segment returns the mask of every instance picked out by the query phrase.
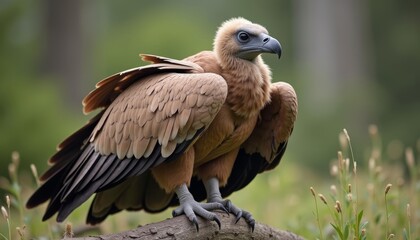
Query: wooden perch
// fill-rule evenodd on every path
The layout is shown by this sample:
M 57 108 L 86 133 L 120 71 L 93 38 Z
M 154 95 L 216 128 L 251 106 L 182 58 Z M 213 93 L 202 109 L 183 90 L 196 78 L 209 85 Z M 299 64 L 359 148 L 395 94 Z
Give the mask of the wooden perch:
M 278 230 L 264 224 L 256 223 L 254 232 L 251 232 L 251 229 L 247 223 L 242 219 L 235 225 L 235 217 L 233 214 L 217 213 L 221 221 L 221 228 L 219 231 L 217 224 L 214 222 L 205 221 L 199 218 L 200 229 L 198 233 L 195 227 L 184 215 L 169 219 L 160 222 L 148 224 L 134 229 L 114 234 L 95 236 L 76 238 L 64 238 L 67 240 L 104 240 L 119 239 L 117 240 L 128 239 L 132 240 L 135 239 L 147 240 L 152 239 L 180 239 L 185 240 L 208 239 L 252 239 L 256 240 L 261 239 L 301 240 L 304 239 L 289 231 Z

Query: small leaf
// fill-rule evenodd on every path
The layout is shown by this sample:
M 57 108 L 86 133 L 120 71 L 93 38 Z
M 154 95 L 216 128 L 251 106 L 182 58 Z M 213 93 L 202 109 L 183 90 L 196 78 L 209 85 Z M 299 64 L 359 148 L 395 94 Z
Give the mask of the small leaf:
M 349 232 L 349 226 L 347 223 L 344 230 L 344 239 L 348 239 L 349 235 L 350 230 Z
M 339 228 L 340 227 L 335 226 L 334 224 L 330 223 L 337 233 L 339 235 L 340 239 L 344 240 L 345 239 L 342 232 Z
M 358 215 L 357 220 L 357 224 L 359 227 L 362 218 L 363 216 L 363 210 L 361 210 Z

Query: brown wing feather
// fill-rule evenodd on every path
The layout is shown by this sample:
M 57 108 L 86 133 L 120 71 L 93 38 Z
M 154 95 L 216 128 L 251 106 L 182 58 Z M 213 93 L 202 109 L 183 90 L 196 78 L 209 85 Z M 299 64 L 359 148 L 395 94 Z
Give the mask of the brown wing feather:
M 251 135 L 246 142 L 242 146 L 247 154 L 259 153 L 267 162 L 271 163 L 274 159 L 275 155 L 282 143 L 286 143 L 292 132 L 297 113 L 297 97 L 293 88 L 290 84 L 283 82 L 279 82 L 271 85 L 271 102 L 265 106 L 260 115 L 260 119 Z
M 122 92 L 134 82 L 147 76 L 158 73 L 173 72 L 185 73 L 196 72 L 203 72 L 202 68 L 196 64 L 188 61 L 181 61 L 153 55 L 141 55 L 143 60 L 153 62 L 154 64 L 127 70 L 108 77 L 102 80 L 96 84 L 96 88 L 92 91 L 83 99 L 84 113 L 88 113 L 98 108 L 106 107 Z
M 182 154 L 210 123 L 223 104 L 227 94 L 227 86 L 225 80 L 219 75 L 207 73 L 203 73 L 201 68 L 192 63 L 153 56 L 147 56 L 143 58 L 159 63 L 144 67 L 130 70 L 112 76 L 97 84 L 97 88 L 84 99 L 85 113 L 100 107 L 108 107 L 84 127 L 62 143 L 58 153 L 53 157 L 51 162 L 56 164 L 44 175 L 46 183 L 32 195 L 27 204 L 28 207 L 33 207 L 46 201 L 50 201 L 43 219 L 47 219 L 58 212 L 57 220 L 62 221 L 77 207 L 89 198 L 93 193 L 105 190 L 123 183 L 127 178 L 141 174 L 165 161 L 169 161 Z M 205 96 L 207 104 L 196 105 L 193 100 Z M 210 86 L 211 93 L 202 94 L 204 86 Z M 90 216 L 93 222 L 102 219 L 102 211 L 100 217 Z M 200 95 L 200 97 L 193 98 L 187 101 L 187 95 Z M 107 214 L 118 211 L 115 207 L 105 213 Z M 117 206 L 126 206 L 119 202 Z M 155 101 L 156 105 L 151 103 Z
M 227 87 L 224 79 L 217 75 L 208 73 L 186 74 L 171 73 L 167 74 L 150 76 L 133 85 L 119 96 L 109 107 L 108 119 L 113 119 L 113 124 L 104 124 L 102 129 L 97 129 L 93 132 L 98 132 L 95 138 L 91 140 L 99 152 L 106 151 L 106 145 L 102 145 L 105 139 L 110 140 L 116 147 L 120 138 L 110 136 L 109 132 L 124 131 L 127 125 L 137 125 L 137 132 L 128 131 L 121 141 L 128 141 L 132 147 L 128 152 L 132 151 L 136 158 L 147 157 L 149 153 L 156 145 L 160 146 L 160 156 L 167 157 L 173 155 L 179 145 L 196 137 L 197 133 L 208 126 L 219 111 L 225 100 L 227 92 Z M 142 188 L 140 183 L 136 194 L 129 193 L 131 184 L 127 184 L 123 183 L 101 193 L 93 202 L 88 217 L 89 223 L 95 223 L 101 221 L 108 215 L 124 209 L 139 209 L 143 208 L 148 211 L 163 211 L 167 206 L 173 195 L 167 194 L 155 185 L 155 192 L 159 192 L 158 197 L 148 192 L 150 188 Z M 135 114 L 140 112 L 148 118 L 145 122 Z M 122 201 L 127 195 L 131 195 L 132 201 Z M 147 182 L 154 181 L 150 176 L 142 180 Z M 205 99 L 201 105 L 197 104 L 199 98 Z M 136 181 L 140 178 L 136 176 L 137 180 L 129 179 L 125 181 Z M 113 198 L 103 198 L 111 194 Z M 160 104 L 164 105 L 160 108 L 156 106 Z M 126 158 L 123 154 L 119 157 Z M 153 195 L 155 200 L 150 200 Z M 184 94 L 188 96 L 183 98 Z M 189 97 L 195 95 L 197 97 Z
M 103 154 L 115 153 L 121 159 L 134 155 L 137 159 L 141 157 L 147 152 L 144 148 L 145 142 L 149 141 L 149 148 L 155 148 L 150 143 L 162 145 L 161 153 L 164 158 L 170 156 L 176 147 L 176 143 L 180 143 L 193 137 L 199 129 L 207 127 L 213 119 L 223 104 L 227 93 L 227 89 L 224 79 L 218 75 L 210 73 L 182 74 L 173 73 L 152 75 L 135 83 L 119 95 L 110 105 L 105 117 L 109 119 L 103 125 L 99 125 L 94 131 L 95 135 L 89 140 L 94 143 L 96 150 Z M 197 105 L 198 99 L 203 99 L 203 104 Z M 209 94 L 202 94 L 204 87 Z M 181 97 L 183 94 L 189 95 L 185 98 Z M 145 120 L 139 113 L 150 120 Z
M 264 171 L 272 169 L 278 165 L 286 149 L 288 139 L 292 132 L 297 113 L 297 98 L 294 89 L 288 83 L 279 82 L 271 85 L 271 102 L 264 107 L 260 114 L 260 118 L 252 133 L 240 150 L 236 159 L 230 176 L 226 185 L 220 189 L 223 198 L 228 196 L 232 193 L 241 189 L 246 186 L 254 179 L 256 175 Z M 190 191 L 198 202 L 206 199 L 206 192 L 202 181 L 194 176 L 191 180 Z M 170 204 L 172 205 L 176 204 L 177 200 L 173 198 Z

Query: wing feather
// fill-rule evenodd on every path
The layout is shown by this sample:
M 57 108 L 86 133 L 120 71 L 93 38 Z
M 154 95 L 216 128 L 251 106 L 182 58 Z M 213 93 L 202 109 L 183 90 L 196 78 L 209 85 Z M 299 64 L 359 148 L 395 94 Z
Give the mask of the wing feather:
M 271 89 L 271 102 L 261 111 L 260 120 L 249 138 L 243 145 L 244 151 L 250 154 L 257 153 L 261 155 L 267 162 L 271 163 L 274 159 L 278 151 L 281 150 L 284 145 L 288 140 L 292 132 L 297 115 L 297 99 L 296 94 L 292 86 L 287 83 L 281 82 L 272 84 Z
M 108 143 L 101 138 L 111 138 L 110 145 L 117 145 L 117 154 L 120 159 L 134 155 L 138 158 L 144 155 L 146 157 L 151 153 L 157 141 L 162 146 L 161 151 L 164 156 L 170 156 L 176 145 L 172 141 L 179 143 L 185 140 L 190 140 L 199 129 L 207 127 L 223 104 L 227 93 L 225 80 L 218 75 L 209 73 L 185 74 L 171 73 L 150 76 L 134 84 L 118 96 L 110 106 L 109 119 L 116 120 L 115 124 L 104 124 L 102 132 L 115 132 L 114 138 L 109 137 L 113 134 L 106 134 L 98 133 L 94 142 L 96 150 L 104 154 Z M 143 138 L 151 138 L 145 151 Z M 128 103 L 136 103 L 140 98 L 145 105 L 133 104 L 127 107 Z M 187 96 L 184 102 L 175 98 L 183 95 Z M 174 99 L 170 98 L 169 90 L 175 92 Z M 203 99 L 201 105 L 197 106 L 198 98 Z M 207 95 L 200 94 L 201 92 L 210 93 Z M 140 112 L 142 116 L 135 116 Z M 211 95 L 209 89 L 213 89 Z M 120 114 L 122 108 L 124 113 Z M 131 131 L 135 128 L 137 132 Z
M 288 83 L 279 82 L 271 85 L 271 102 L 262 109 L 260 114 L 260 118 L 252 133 L 242 146 L 235 161 L 231 174 L 226 185 L 220 189 L 223 198 L 228 196 L 232 193 L 241 189 L 248 185 L 259 173 L 272 169 L 278 165 L 286 149 L 288 140 L 292 132 L 297 113 L 297 98 L 294 90 Z M 194 176 L 191 181 L 190 190 L 196 200 L 201 201 L 206 198 L 206 192 L 202 181 Z M 172 207 L 176 202 L 175 197 L 171 202 Z
M 209 125 L 226 99 L 227 87 L 225 80 L 221 76 L 210 73 L 204 73 L 200 66 L 190 62 L 174 60 L 145 54 L 144 59 L 156 63 L 148 66 L 131 69 L 111 76 L 99 82 L 94 90 L 83 100 L 85 114 L 97 108 L 106 108 L 86 126 L 68 138 L 59 146 L 59 150 L 50 161 L 54 164 L 44 176 L 46 183 L 28 200 L 28 206 L 33 207 L 49 199 L 50 201 L 43 219 L 47 219 L 58 212 L 57 220 L 62 221 L 77 207 L 89 198 L 94 193 L 104 191 L 124 182 L 132 177 L 137 176 L 166 161 L 170 161 L 180 156 Z M 112 206 L 105 207 L 99 218 L 89 217 L 93 222 L 104 218 L 108 214 L 119 211 L 112 202 Z M 142 205 L 137 203 L 134 208 Z

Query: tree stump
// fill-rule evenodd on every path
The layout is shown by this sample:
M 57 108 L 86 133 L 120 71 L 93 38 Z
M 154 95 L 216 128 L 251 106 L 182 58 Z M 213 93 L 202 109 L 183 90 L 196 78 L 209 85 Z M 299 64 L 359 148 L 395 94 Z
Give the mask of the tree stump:
M 67 240 L 108 240 L 115 239 L 119 240 L 128 239 L 132 240 L 135 239 L 147 240 L 156 239 L 170 240 L 179 239 L 186 240 L 209 239 L 233 239 L 237 240 L 246 239 L 252 239 L 256 240 L 261 239 L 301 240 L 304 239 L 291 232 L 276 229 L 264 224 L 256 223 L 254 232 L 251 232 L 250 226 L 241 218 L 238 223 L 235 224 L 235 215 L 216 212 L 221 220 L 221 229 L 218 229 L 217 223 L 201 219 L 198 220 L 200 229 L 197 233 L 195 226 L 183 215 L 165 220 L 160 222 L 148 224 L 134 229 L 118 233 L 106 235 L 95 236 L 76 238 L 64 238 Z

